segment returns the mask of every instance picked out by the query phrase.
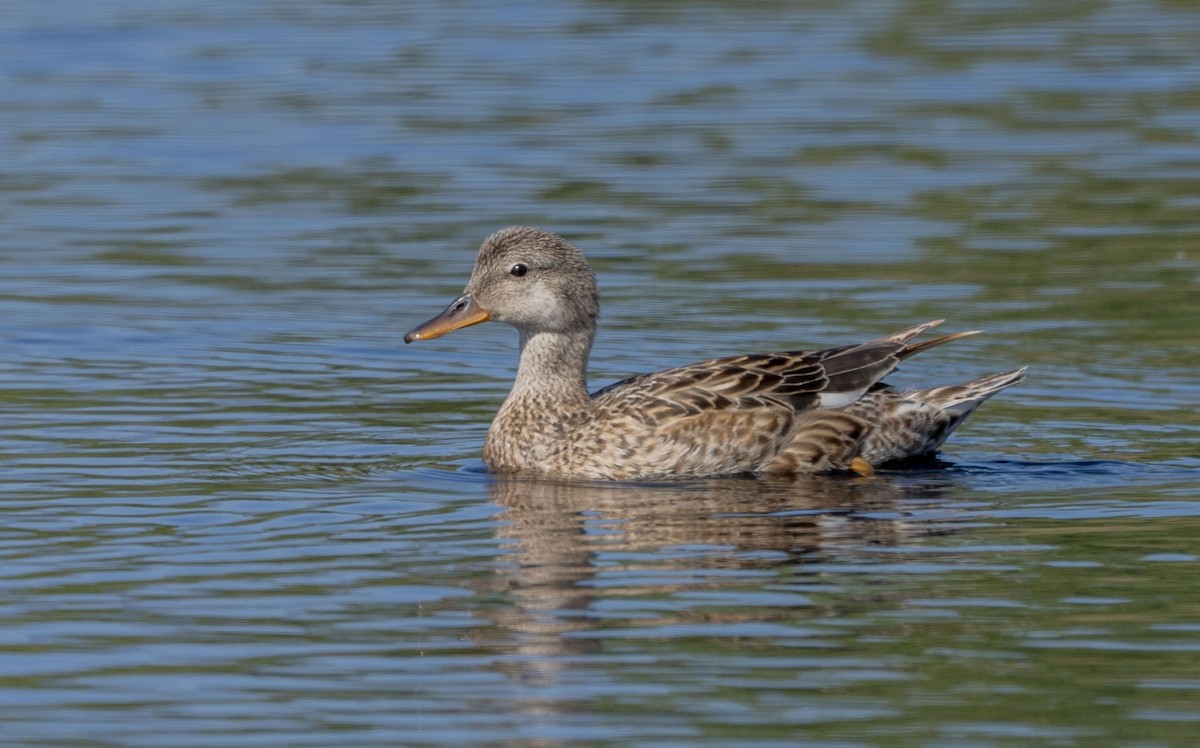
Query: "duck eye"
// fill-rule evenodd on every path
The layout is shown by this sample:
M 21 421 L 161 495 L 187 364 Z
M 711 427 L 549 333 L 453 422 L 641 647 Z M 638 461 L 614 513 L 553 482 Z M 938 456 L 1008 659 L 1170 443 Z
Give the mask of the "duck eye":
M 516 277 L 522 277 L 529 271 L 526 265 L 522 263 L 516 263 L 510 269 L 510 274 Z

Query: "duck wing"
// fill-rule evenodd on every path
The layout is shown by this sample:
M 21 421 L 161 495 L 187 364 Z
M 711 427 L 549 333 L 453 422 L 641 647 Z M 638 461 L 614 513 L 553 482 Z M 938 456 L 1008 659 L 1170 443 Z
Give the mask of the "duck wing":
M 697 415 L 707 410 L 752 409 L 760 407 L 785 407 L 798 413 L 814 407 L 839 408 L 854 402 L 891 371 L 902 360 L 920 351 L 976 332 L 956 333 L 914 344 L 909 341 L 943 321 L 938 320 L 912 327 L 867 343 L 810 351 L 794 351 L 724 357 L 628 378 L 601 389 L 590 395 L 596 404 L 622 412 L 660 412 L 664 416 L 683 417 Z
M 738 472 L 758 470 L 792 442 L 798 428 L 813 420 L 810 411 L 843 408 L 857 400 L 919 346 L 923 349 L 962 335 L 958 334 L 910 346 L 910 340 L 941 321 L 919 325 L 867 343 L 820 350 L 743 355 L 714 359 L 622 380 L 592 394 L 593 401 L 616 433 L 640 434 L 646 437 L 628 445 L 631 452 L 646 451 L 647 461 L 671 466 L 672 472 Z M 836 420 L 849 460 L 866 430 L 863 424 L 853 417 L 841 417 Z M 830 419 L 821 419 L 823 427 L 829 428 Z

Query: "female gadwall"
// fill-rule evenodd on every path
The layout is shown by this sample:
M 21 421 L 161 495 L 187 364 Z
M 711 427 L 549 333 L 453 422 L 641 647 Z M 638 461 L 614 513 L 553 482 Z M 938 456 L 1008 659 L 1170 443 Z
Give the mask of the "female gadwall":
M 516 327 L 520 335 L 520 361 L 514 385 L 490 427 L 484 448 L 484 460 L 493 471 L 604 479 L 637 479 L 746 473 L 802 473 L 847 470 L 869 473 L 871 465 L 931 455 L 979 404 L 997 392 L 1023 380 L 1024 368 L 988 376 L 963 384 L 900 393 L 880 382 L 900 361 L 926 349 L 978 332 L 960 332 L 913 344 L 915 338 L 941 321 L 925 323 L 864 344 L 818 350 L 732 356 L 633 377 L 588 394 L 585 374 L 599 310 L 595 276 L 580 250 L 553 233 L 529 227 L 510 227 L 493 234 L 483 243 L 466 289 L 441 314 L 405 334 L 405 342 L 432 339 L 470 325 L 494 319 Z

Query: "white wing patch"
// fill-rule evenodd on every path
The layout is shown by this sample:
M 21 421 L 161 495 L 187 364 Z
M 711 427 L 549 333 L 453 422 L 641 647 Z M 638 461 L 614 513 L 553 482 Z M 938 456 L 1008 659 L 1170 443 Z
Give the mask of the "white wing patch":
M 827 409 L 839 409 L 847 406 L 861 398 L 867 389 L 863 388 L 857 390 L 845 392 L 831 392 L 827 391 L 820 393 L 819 398 L 820 407 Z

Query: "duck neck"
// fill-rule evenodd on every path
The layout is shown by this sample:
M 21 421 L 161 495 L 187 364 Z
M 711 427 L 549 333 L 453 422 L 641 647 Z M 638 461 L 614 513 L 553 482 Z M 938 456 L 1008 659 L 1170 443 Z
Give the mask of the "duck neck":
M 557 468 L 554 459 L 562 457 L 564 445 L 570 445 L 573 428 L 588 417 L 593 405 L 586 388 L 586 369 L 593 331 L 521 333 L 521 351 L 517 375 L 511 391 L 490 427 L 484 448 L 484 459 L 492 469 L 554 472 Z
M 534 401 L 539 408 L 556 409 L 567 407 L 577 408 L 586 406 L 590 401 L 586 385 L 587 364 L 594 333 L 592 330 L 521 332 L 518 372 L 508 401 Z

